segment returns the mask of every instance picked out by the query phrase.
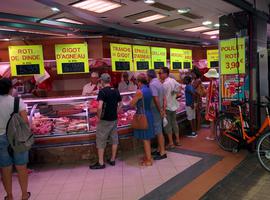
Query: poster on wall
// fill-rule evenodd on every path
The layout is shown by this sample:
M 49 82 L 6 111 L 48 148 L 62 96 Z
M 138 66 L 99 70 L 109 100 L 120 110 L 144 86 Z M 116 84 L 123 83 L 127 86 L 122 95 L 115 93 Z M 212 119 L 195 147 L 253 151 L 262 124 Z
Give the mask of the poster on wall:
M 220 62 L 221 74 L 225 75 L 230 74 L 245 74 L 245 38 L 232 38 L 234 39 L 225 40 L 221 40 L 219 43 L 220 58 Z
M 133 71 L 132 60 L 132 45 L 122 44 L 111 43 L 110 45 L 111 57 L 112 67 L 112 71 Z
M 133 45 L 133 53 L 134 65 L 134 69 L 135 71 L 139 71 L 151 69 L 151 51 L 149 46 L 141 46 Z
M 152 64 L 152 68 L 155 69 L 160 69 L 162 67 L 166 67 L 167 65 L 167 52 L 166 48 L 158 47 L 151 47 Z
M 219 50 L 217 49 L 213 49 L 215 50 L 207 50 L 207 64 L 208 68 L 214 68 L 219 67 Z
M 11 71 L 11 75 L 14 76 L 21 76 L 40 75 L 44 75 L 45 71 L 44 67 L 43 52 L 42 45 L 32 45 L 26 46 L 28 45 L 24 46 L 9 46 L 8 48 L 9 52 L 9 56 Z
M 182 69 L 182 64 L 184 53 L 183 55 L 183 51 L 184 50 L 180 49 L 171 48 L 170 51 L 170 69 L 173 70 L 177 70 Z
M 183 65 L 183 69 L 191 69 L 192 67 L 192 50 L 184 49 L 182 49 L 183 53 L 183 57 L 182 61 Z
M 239 98 L 240 99 L 245 99 L 249 97 L 248 90 L 249 92 L 249 82 L 247 77 L 243 74 L 239 75 L 241 76 L 235 75 L 222 75 L 221 77 L 222 97 L 223 99 L 227 99 L 234 100 Z
M 60 74 L 72 74 L 83 73 L 87 73 L 89 72 L 88 53 L 88 47 L 87 43 L 83 43 L 79 44 L 59 44 L 55 45 L 55 55 L 57 67 L 57 73 Z

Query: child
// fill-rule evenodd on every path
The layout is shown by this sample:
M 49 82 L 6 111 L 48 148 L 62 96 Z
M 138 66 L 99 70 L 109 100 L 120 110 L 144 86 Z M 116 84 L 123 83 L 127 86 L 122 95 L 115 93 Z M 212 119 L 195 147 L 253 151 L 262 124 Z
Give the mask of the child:
M 197 137 L 197 133 L 195 131 L 196 123 L 195 125 L 196 114 L 194 106 L 195 94 L 196 96 L 195 90 L 191 83 L 192 82 L 192 78 L 190 76 L 186 76 L 184 79 L 184 84 L 186 85 L 185 90 L 186 108 L 186 112 L 187 118 L 191 125 L 192 131 L 192 133 L 187 137 Z

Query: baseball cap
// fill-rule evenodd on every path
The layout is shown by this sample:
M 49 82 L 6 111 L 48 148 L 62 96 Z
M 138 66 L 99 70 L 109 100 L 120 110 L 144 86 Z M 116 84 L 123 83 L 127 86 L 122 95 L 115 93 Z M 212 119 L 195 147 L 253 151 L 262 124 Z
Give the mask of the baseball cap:
M 106 83 L 107 83 L 111 82 L 111 76 L 107 73 L 103 73 L 100 78 L 100 80 L 101 80 Z

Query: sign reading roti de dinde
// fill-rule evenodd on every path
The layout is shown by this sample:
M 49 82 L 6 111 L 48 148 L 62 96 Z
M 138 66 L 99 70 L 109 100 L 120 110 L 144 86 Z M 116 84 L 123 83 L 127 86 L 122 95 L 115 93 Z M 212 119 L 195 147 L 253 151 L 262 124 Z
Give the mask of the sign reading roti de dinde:
M 43 57 L 43 50 L 41 45 L 27 45 L 25 46 L 9 46 L 9 57 L 11 69 L 11 75 L 14 76 L 21 76 L 38 75 L 42 75 L 45 73 Z

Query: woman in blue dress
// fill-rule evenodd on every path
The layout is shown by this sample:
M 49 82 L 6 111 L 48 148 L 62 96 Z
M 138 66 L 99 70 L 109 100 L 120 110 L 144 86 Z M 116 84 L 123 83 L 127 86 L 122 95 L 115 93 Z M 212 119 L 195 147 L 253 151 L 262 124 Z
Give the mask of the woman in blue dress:
M 150 166 L 154 163 L 153 162 L 151 154 L 151 139 L 155 137 L 153 125 L 153 116 L 151 111 L 151 107 L 152 95 L 150 88 L 147 85 L 147 78 L 145 74 L 139 74 L 137 78 L 138 86 L 139 89 L 131 102 L 131 106 L 136 106 L 137 110 L 136 112 L 137 114 L 141 114 L 145 113 L 147 119 L 148 125 L 148 129 L 146 130 L 141 130 L 135 129 L 134 132 L 134 136 L 138 139 L 144 140 L 143 141 L 144 147 L 144 154 L 145 154 L 142 160 L 141 165 L 146 166 Z

